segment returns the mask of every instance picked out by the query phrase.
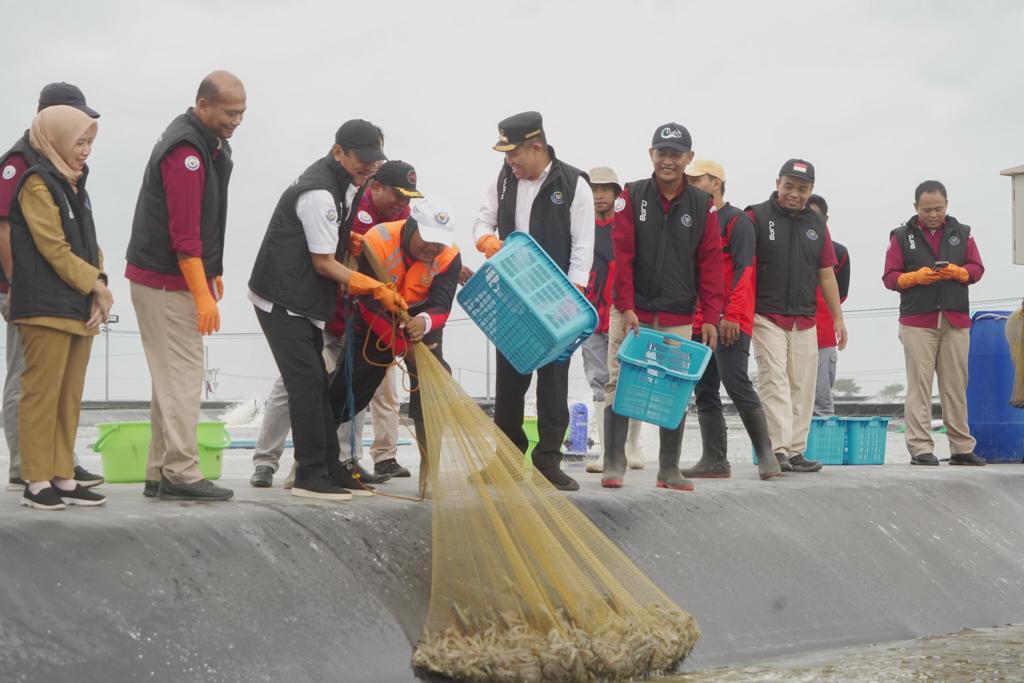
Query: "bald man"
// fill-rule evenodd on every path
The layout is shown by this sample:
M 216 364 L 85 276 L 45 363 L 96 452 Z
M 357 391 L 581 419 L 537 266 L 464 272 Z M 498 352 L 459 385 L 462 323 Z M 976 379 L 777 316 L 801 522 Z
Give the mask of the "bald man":
M 232 168 L 230 138 L 241 122 L 246 108 L 246 92 L 240 80 L 226 71 L 216 71 L 202 80 L 193 107 L 176 117 L 158 139 L 147 164 L 137 202 L 126 260 L 126 274 L 152 381 L 151 415 L 152 435 L 148 455 L 144 496 L 173 500 L 228 500 L 234 493 L 205 479 L 199 469 L 196 435 L 204 377 L 203 336 L 220 330 L 217 302 L 223 295 L 222 273 L 228 185 Z

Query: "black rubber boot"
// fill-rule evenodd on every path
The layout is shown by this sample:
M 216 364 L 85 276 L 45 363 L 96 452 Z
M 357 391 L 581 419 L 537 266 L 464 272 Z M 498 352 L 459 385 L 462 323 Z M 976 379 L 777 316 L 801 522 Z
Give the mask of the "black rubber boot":
M 778 459 L 773 454 L 764 410 L 760 408 L 750 412 L 740 413 L 740 417 L 751 441 L 758 459 L 758 467 L 760 479 L 767 480 L 781 475 L 782 469 Z
M 692 467 L 681 471 L 682 476 L 692 478 L 729 478 L 731 474 L 731 468 L 727 459 L 727 444 L 726 425 L 724 417 L 721 413 L 698 413 L 698 419 L 702 442 L 702 455 L 699 461 Z
M 678 465 L 680 457 L 685 421 L 685 416 L 683 421 L 677 429 L 660 428 L 659 433 L 660 440 L 659 455 L 659 468 L 656 485 L 659 488 L 687 491 L 693 490 L 693 483 L 684 477 L 680 471 Z
M 615 413 L 610 404 L 605 407 L 604 421 L 604 465 L 601 483 L 604 488 L 621 488 L 627 465 L 625 446 L 630 419 Z
M 560 467 L 562 458 L 561 453 L 537 454 L 535 450 L 531 455 L 534 467 L 556 488 L 563 491 L 575 491 L 579 489 L 579 484 L 574 479 L 563 472 Z

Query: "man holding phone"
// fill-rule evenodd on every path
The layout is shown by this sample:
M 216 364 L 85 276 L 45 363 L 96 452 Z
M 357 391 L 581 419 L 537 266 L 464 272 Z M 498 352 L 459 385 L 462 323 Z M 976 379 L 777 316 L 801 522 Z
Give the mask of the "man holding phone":
M 949 440 L 951 465 L 985 466 L 986 461 L 974 453 L 975 440 L 969 433 L 966 394 L 970 326 L 968 286 L 982 279 L 984 267 L 970 227 L 947 215 L 947 190 L 941 182 L 931 180 L 920 183 L 915 192 L 915 216 L 892 231 L 882 280 L 886 287 L 901 294 L 899 336 L 905 351 L 907 386 L 905 409 L 906 441 L 912 465 L 938 466 L 930 428 L 932 379 L 937 375 L 943 419 Z

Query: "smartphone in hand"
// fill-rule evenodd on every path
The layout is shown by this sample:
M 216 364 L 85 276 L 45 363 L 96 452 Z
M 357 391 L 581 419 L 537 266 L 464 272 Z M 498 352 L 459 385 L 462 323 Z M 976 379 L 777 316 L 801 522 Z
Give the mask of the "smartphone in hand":
M 940 270 L 944 268 L 949 265 L 949 261 L 936 261 L 935 265 L 933 266 L 933 270 Z

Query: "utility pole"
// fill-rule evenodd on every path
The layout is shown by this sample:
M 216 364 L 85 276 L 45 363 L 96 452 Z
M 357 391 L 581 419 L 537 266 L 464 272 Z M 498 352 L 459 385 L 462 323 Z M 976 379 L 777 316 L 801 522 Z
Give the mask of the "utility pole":
M 103 325 L 102 332 L 103 330 L 105 341 L 105 401 L 109 401 L 109 356 L 110 346 L 109 342 L 110 336 L 110 325 L 119 322 L 119 315 L 113 314 L 108 316 L 108 320 Z

